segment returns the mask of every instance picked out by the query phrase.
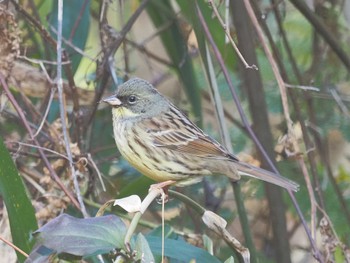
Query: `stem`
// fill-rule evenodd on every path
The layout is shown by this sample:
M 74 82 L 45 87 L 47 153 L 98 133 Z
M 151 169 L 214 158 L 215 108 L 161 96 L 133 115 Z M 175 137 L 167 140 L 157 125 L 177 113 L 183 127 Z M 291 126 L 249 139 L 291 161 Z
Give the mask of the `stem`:
M 65 99 L 63 93 L 62 65 L 62 33 L 63 11 L 63 0 L 58 0 L 58 25 L 57 32 L 58 30 L 57 37 L 57 80 L 58 78 L 57 85 L 59 98 L 60 118 L 61 119 L 63 135 L 66 149 L 67 156 L 69 160 L 70 171 L 72 177 L 77 198 L 80 205 L 80 209 L 84 216 L 85 217 L 89 217 L 85 207 L 82 196 L 81 196 L 79 183 L 76 174 L 73 163 L 72 153 L 70 147 L 70 139 L 68 135 L 66 116 L 65 105 L 64 106 Z
M 242 120 L 249 132 L 248 125 L 248 121 L 239 102 L 237 94 L 235 92 L 230 78 L 226 67 L 224 64 L 222 57 L 215 43 L 203 16 L 203 15 L 197 3 L 196 8 L 198 17 L 204 31 L 205 36 L 212 47 L 215 55 L 220 65 L 225 77 L 227 82 L 229 85 L 238 110 Z M 239 215 L 242 226 L 247 226 L 243 232 L 248 246 L 251 251 L 251 262 L 257 262 L 254 244 L 253 244 L 249 225 L 244 205 L 242 198 L 240 196 L 240 186 L 236 183 L 232 182 L 235 196 L 239 196 L 235 198 L 237 209 L 239 206 Z

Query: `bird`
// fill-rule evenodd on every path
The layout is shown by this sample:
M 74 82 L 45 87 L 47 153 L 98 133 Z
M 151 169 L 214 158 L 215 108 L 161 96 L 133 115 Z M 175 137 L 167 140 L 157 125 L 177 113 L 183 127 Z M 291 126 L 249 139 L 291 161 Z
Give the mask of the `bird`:
M 122 156 L 135 168 L 144 175 L 161 184 L 168 187 L 172 185 L 179 186 L 187 186 L 201 181 L 204 176 L 211 175 L 225 175 L 234 182 L 239 181 L 243 175 L 259 179 L 292 191 L 298 191 L 299 185 L 293 181 L 269 171 L 262 169 L 241 161 L 213 138 L 205 133 L 150 83 L 142 78 L 133 78 L 116 87 L 116 93 L 101 100 L 112 107 L 113 131 L 116 144 Z

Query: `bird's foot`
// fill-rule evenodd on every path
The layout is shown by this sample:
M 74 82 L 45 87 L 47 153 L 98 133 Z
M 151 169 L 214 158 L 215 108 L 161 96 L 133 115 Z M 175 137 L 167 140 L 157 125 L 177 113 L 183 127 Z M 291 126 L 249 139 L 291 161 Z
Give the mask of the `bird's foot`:
M 164 194 L 159 198 L 157 198 L 156 202 L 161 204 L 163 201 L 163 199 L 165 203 L 169 201 L 168 190 L 171 185 L 175 183 L 176 183 L 176 181 L 170 180 L 162 182 L 156 184 L 152 184 L 150 187 L 149 191 L 151 191 L 155 189 L 162 189 Z

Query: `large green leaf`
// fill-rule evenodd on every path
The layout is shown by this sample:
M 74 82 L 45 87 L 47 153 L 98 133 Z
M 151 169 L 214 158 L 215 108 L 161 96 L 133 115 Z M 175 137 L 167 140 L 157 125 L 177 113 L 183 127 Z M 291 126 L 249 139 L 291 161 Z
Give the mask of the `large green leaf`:
M 28 261 L 41 262 L 46 259 L 52 254 L 60 254 L 65 253 L 77 256 L 85 257 L 93 255 L 108 253 L 115 248 L 124 248 L 124 239 L 126 232 L 126 227 L 122 220 L 119 217 L 112 215 L 84 219 L 76 218 L 66 214 L 62 214 L 45 225 L 35 232 L 37 241 L 35 248 L 32 252 Z
M 189 244 L 182 240 L 165 239 L 165 243 L 164 250 L 165 256 L 173 260 L 177 260 L 177 262 L 192 262 L 194 259 L 194 262 L 209 263 L 219 263 L 220 261 L 215 257 L 204 250 Z M 146 238 L 151 249 L 154 255 L 161 255 L 162 247 L 161 237 L 154 236 L 148 235 Z
M 187 50 L 187 44 L 182 34 L 181 33 L 175 11 L 171 7 L 170 1 L 156 1 L 152 0 L 147 7 L 147 11 L 156 27 L 160 28 L 167 24 L 172 24 L 168 29 L 161 32 L 160 36 L 164 46 L 170 58 L 175 66 L 182 81 L 188 98 L 190 102 L 194 113 L 197 119 L 197 122 L 200 126 L 202 122 L 201 103 L 201 98 L 200 91 L 195 78 L 195 73 L 193 69 L 192 63 Z
M 218 259 L 213 256 L 203 249 L 196 247 L 185 242 L 181 236 L 177 234 L 171 226 L 165 224 L 164 228 L 165 246 L 165 255 L 170 258 L 171 258 L 171 262 L 189 262 L 193 259 L 195 259 L 195 262 L 219 262 Z M 161 255 L 160 251 L 161 247 L 162 227 L 160 226 L 148 233 L 147 238 L 151 247 L 153 253 L 157 260 L 156 261 L 161 260 Z M 182 253 L 178 253 L 179 250 Z
M 0 138 L 0 193 L 5 203 L 9 218 L 13 243 L 24 251 L 29 253 L 32 247 L 31 234 L 37 228 L 37 224 L 33 207 L 27 195 L 25 187 L 14 163 L 8 151 L 5 146 L 1 137 Z M 23 262 L 25 258 L 20 253 L 17 254 L 19 261 Z

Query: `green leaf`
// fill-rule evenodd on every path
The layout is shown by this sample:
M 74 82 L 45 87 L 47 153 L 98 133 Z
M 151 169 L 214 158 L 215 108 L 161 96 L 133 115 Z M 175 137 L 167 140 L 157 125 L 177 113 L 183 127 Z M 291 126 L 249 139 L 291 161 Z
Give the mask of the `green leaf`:
M 195 260 L 195 262 L 208 263 L 219 263 L 220 261 L 215 257 L 204 250 L 189 244 L 182 240 L 165 239 L 165 245 L 164 250 L 165 256 L 171 259 L 180 261 L 181 262 L 190 262 Z M 161 246 L 162 242 L 161 241 L 161 237 L 152 236 L 148 235 L 146 238 L 151 249 L 154 255 L 161 255 L 161 250 L 162 252 Z
M 137 236 L 135 247 L 136 252 L 137 250 L 136 258 L 134 259 L 139 260 L 141 261 L 139 262 L 155 262 L 154 258 L 147 241 L 144 236 L 140 233 Z
M 202 122 L 201 101 L 201 97 L 200 90 L 196 81 L 192 63 L 188 53 L 186 41 L 181 33 L 175 11 L 171 7 L 170 1 L 156 1 L 152 0 L 147 7 L 147 11 L 156 27 L 161 28 L 168 24 L 171 24 L 167 30 L 163 30 L 160 34 L 160 37 L 169 56 L 176 68 L 177 72 L 183 83 L 188 98 L 193 110 L 193 112 L 197 120 L 197 124 L 201 126 Z
M 90 23 L 90 10 L 91 0 L 84 1 L 76 0 L 69 1 L 64 1 L 63 8 L 62 34 L 64 39 L 68 41 L 76 47 L 82 50 L 85 46 L 87 39 L 89 31 Z M 82 58 L 82 55 L 78 54 L 74 49 L 64 44 L 63 45 L 70 55 L 70 58 L 72 63 L 73 75 L 77 69 Z M 50 17 L 50 23 L 57 31 L 58 1 L 53 1 L 52 11 Z M 52 30 L 51 29 L 52 35 L 56 40 L 56 32 L 52 32 Z
M 135 194 L 136 194 L 142 198 L 146 196 L 148 192 L 150 185 L 156 183 L 153 181 L 145 176 L 140 176 L 140 177 L 134 180 L 125 186 L 123 187 L 118 196 L 118 198 L 121 198 Z
M 175 233 L 173 227 L 167 224 L 165 224 L 164 227 L 164 234 L 165 238 L 175 239 L 179 238 L 179 235 Z M 148 233 L 148 236 L 154 236 L 161 237 L 162 235 L 162 226 L 160 225 Z
M 336 263 L 346 262 L 345 257 L 344 259 L 343 251 L 341 247 L 337 246 L 335 249 L 334 254 L 334 258 Z
M 233 257 L 232 256 L 228 258 L 224 263 L 234 263 L 235 262 Z
M 35 248 L 30 255 L 30 260 L 36 261 L 42 257 L 45 258 L 52 254 L 58 254 L 65 253 L 77 256 L 81 256 L 85 257 L 93 255 L 108 253 L 115 248 L 124 248 L 124 239 L 126 232 L 126 226 L 120 218 L 114 215 L 110 215 L 92 218 L 86 218 L 84 219 L 76 218 L 66 214 L 62 214 L 45 225 L 35 232 L 37 241 Z
M 13 243 L 26 252 L 29 253 L 32 247 L 33 243 L 31 240 L 31 234 L 37 227 L 34 209 L 27 195 L 25 187 L 14 163 L 8 151 L 5 146 L 1 137 L 0 138 L 0 194 L 3 198 L 5 203 L 9 218 Z M 22 254 L 16 253 L 20 262 L 23 262 L 25 258 Z

